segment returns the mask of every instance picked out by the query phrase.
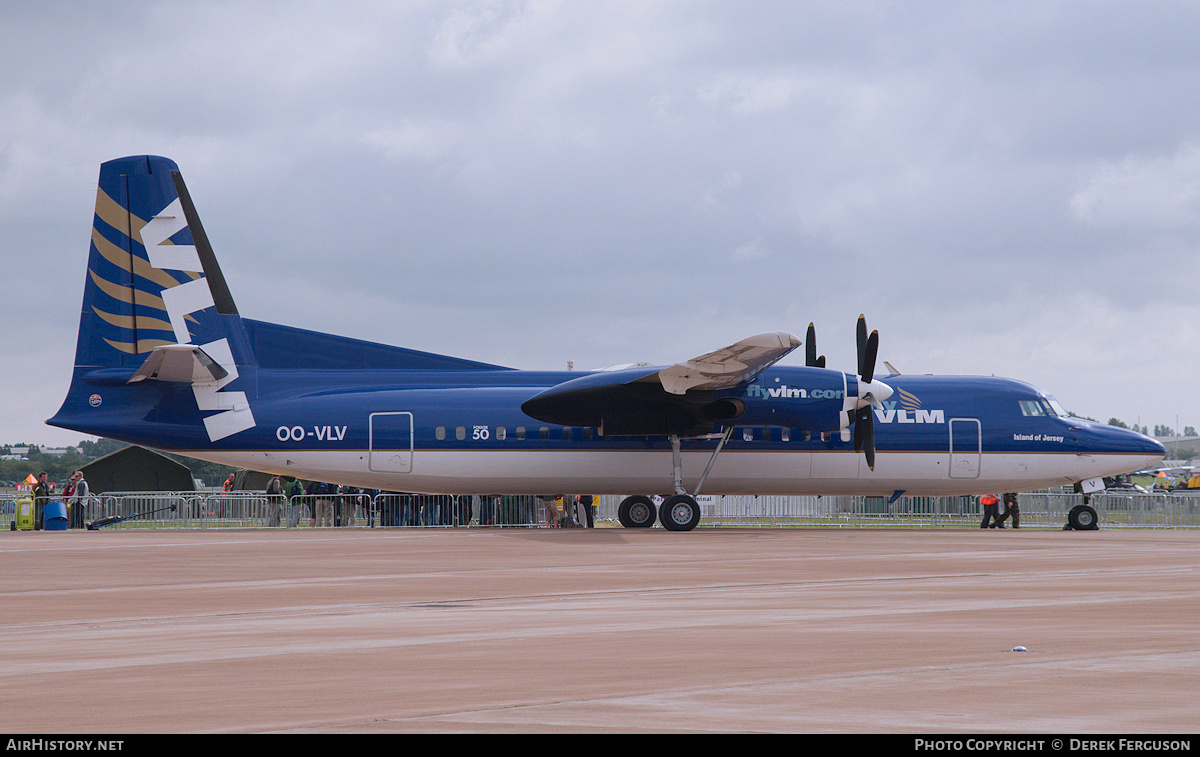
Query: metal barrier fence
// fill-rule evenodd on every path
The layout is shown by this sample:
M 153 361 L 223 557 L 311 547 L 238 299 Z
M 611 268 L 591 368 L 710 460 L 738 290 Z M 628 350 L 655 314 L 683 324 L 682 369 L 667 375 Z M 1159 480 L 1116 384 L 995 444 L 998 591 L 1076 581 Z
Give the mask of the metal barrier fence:
M 106 528 L 129 528 L 366 527 L 409 527 L 413 528 L 482 526 L 529 527 L 545 525 L 549 504 L 543 498 L 531 496 L 418 495 L 385 493 L 373 496 L 366 494 L 338 494 L 286 496 L 249 492 L 217 493 L 171 492 L 111 492 L 87 498 L 83 518 L 88 524 L 104 518 L 127 518 Z M 0 498 L 0 528 L 9 528 L 15 512 L 12 498 Z
M 892 503 L 885 499 L 855 496 L 706 495 L 698 498 L 702 511 L 701 526 L 728 527 L 768 527 L 827 526 L 831 527 L 908 526 L 916 527 L 959 526 L 980 520 L 980 511 L 976 497 L 903 497 Z M 623 496 L 600 496 L 597 518 L 617 519 L 617 509 Z
M 1089 496 L 1089 503 L 1098 513 L 1100 528 L 1200 528 L 1200 493 L 1148 493 L 1107 492 Z M 1023 526 L 1027 517 L 1033 518 L 1033 523 L 1041 525 L 1061 525 L 1072 507 L 1083 503 L 1083 495 L 1049 492 L 1033 492 L 1020 495 L 1019 499 Z
M 847 496 L 794 496 L 708 495 L 698 498 L 702 509 L 701 526 L 752 527 L 869 527 L 873 526 L 910 527 L 959 527 L 978 526 L 983 518 L 978 497 L 902 497 L 890 503 L 886 498 Z M 1109 492 L 1089 496 L 1087 503 L 1097 511 L 1100 528 L 1200 528 L 1200 493 L 1161 493 Z M 1084 495 L 1058 491 L 1039 491 L 1018 494 L 1021 527 L 1063 528 L 1071 508 L 1085 503 Z M 618 506 L 623 497 L 606 495 L 598 498 L 597 517 L 616 520 Z
M 536 527 L 547 525 L 554 504 L 535 496 L 416 495 L 383 493 L 373 497 L 366 494 L 305 495 L 290 498 L 245 492 L 228 493 L 114 492 L 87 498 L 84 519 L 89 523 L 108 517 L 129 518 L 108 528 L 347 527 L 365 528 Z M 699 498 L 703 514 L 701 527 L 963 527 L 978 526 L 981 512 L 977 497 L 901 497 L 892 503 L 882 498 L 839 496 L 735 496 L 709 495 Z M 1110 492 L 1089 496 L 1088 503 L 1098 512 L 1100 528 L 1200 528 L 1200 493 L 1160 493 Z M 1019 494 L 1021 527 L 1062 528 L 1072 507 L 1085 503 L 1082 495 L 1051 490 Z M 597 520 L 616 522 L 621 496 L 598 496 L 594 512 Z M 8 529 L 15 516 L 15 498 L 0 496 L 0 529 Z

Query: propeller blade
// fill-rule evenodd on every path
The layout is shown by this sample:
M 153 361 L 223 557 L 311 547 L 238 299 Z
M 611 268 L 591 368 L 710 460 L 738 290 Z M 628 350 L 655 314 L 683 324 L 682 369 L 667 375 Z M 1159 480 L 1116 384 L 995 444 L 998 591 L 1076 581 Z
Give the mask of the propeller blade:
M 815 328 L 813 323 L 810 323 L 806 335 L 806 366 L 813 367 L 825 368 L 826 364 L 824 355 L 818 356 L 816 351 L 815 334 Z
M 870 406 L 857 410 L 854 415 L 854 448 L 856 452 L 863 451 L 869 468 L 873 471 L 875 459 L 875 441 L 873 412 Z
M 874 471 L 875 454 L 874 413 L 870 407 L 864 409 L 865 414 L 862 421 L 864 439 L 863 443 L 865 458 L 869 469 Z
M 880 400 L 875 395 L 875 387 L 869 390 L 864 385 L 872 385 L 879 342 L 878 331 L 868 332 L 864 314 L 860 314 L 857 324 L 857 349 L 860 383 L 861 399 L 871 403 L 859 409 L 855 417 L 855 425 L 854 442 L 856 451 L 863 451 L 869 469 L 874 471 L 875 449 L 874 415 L 871 405 L 878 404 Z
M 860 314 L 857 324 L 857 341 L 858 372 L 861 376 L 863 372 L 863 360 L 868 337 L 865 315 Z
M 879 338 L 877 331 L 872 331 L 866 342 L 865 351 L 861 359 L 860 371 L 860 377 L 862 381 L 868 384 L 872 382 L 878 350 Z

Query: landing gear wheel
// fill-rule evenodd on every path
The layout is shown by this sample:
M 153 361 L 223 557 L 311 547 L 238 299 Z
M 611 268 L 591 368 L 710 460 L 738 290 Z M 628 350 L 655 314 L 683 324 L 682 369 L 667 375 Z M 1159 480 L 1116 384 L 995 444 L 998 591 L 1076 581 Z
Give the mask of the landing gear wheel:
M 701 511 L 700 507 L 694 498 L 685 494 L 679 494 L 668 497 L 660 506 L 659 519 L 665 529 L 673 531 L 690 531 L 697 526 L 701 518 Z
M 624 528 L 650 528 L 654 523 L 656 515 L 654 503 L 649 497 L 642 495 L 634 495 L 623 500 L 618 507 L 618 518 Z
M 1079 505 L 1071 509 L 1068 515 L 1068 523 L 1072 530 L 1098 530 L 1098 517 L 1096 512 L 1091 506 L 1085 505 Z

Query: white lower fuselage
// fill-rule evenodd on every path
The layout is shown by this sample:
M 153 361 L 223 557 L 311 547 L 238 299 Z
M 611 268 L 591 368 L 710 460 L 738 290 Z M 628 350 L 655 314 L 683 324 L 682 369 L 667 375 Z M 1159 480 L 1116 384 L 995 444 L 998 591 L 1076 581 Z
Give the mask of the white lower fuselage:
M 209 450 L 185 451 L 187 455 L 215 462 L 309 480 L 330 481 L 388 491 L 419 493 L 484 494 L 554 494 L 569 493 L 624 494 L 634 493 L 667 494 L 673 491 L 672 454 L 668 449 L 608 451 L 417 450 L 411 455 L 411 471 L 402 473 L 371 470 L 368 450 L 328 451 L 309 450 L 220 452 Z M 718 456 L 700 493 L 712 494 L 839 495 L 889 496 L 898 491 L 911 495 L 962 495 L 1063 486 L 1144 467 L 1157 459 L 1148 455 L 1052 453 L 984 453 L 964 462 L 944 452 L 891 452 L 878 455 L 874 472 L 868 469 L 861 454 L 850 451 L 724 451 Z M 712 456 L 709 449 L 682 452 L 683 486 L 692 493 Z

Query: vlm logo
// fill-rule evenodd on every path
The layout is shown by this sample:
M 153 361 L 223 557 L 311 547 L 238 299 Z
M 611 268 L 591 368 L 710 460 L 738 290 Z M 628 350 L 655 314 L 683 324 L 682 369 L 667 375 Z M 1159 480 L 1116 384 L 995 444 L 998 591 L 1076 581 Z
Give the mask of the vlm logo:
M 794 399 L 804 399 L 808 398 L 821 399 L 841 399 L 843 395 L 843 390 L 823 389 L 817 389 L 809 390 L 782 385 L 777 387 L 771 388 L 757 384 L 751 384 L 746 388 L 748 398 L 771 399 L 775 398 Z
M 926 410 L 921 408 L 921 401 L 914 395 L 902 389 L 898 389 L 899 403 L 894 400 L 881 402 L 882 406 L 874 408 L 877 420 L 882 423 L 945 423 L 944 410 Z

